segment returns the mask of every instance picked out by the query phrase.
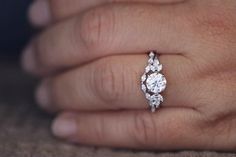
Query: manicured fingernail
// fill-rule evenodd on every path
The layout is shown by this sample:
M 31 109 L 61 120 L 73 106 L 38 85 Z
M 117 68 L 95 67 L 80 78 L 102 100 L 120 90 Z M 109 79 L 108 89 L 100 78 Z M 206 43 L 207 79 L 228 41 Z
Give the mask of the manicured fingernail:
M 40 104 L 38 105 L 44 109 L 49 110 L 50 110 L 50 89 L 49 80 L 47 80 L 43 82 L 39 87 L 36 93 L 36 97 L 37 103 Z
M 68 115 L 66 116 L 60 117 L 54 121 L 52 128 L 52 131 L 54 135 L 59 137 L 62 138 L 70 138 L 76 134 L 77 130 L 77 124 L 75 118 L 75 116 L 73 115 Z
M 29 15 L 30 21 L 34 24 L 39 26 L 43 26 L 49 24 L 51 20 L 51 16 L 49 4 L 48 0 L 36 0 L 31 6 L 29 10 Z
M 33 72 L 36 68 L 36 64 L 35 57 L 34 48 L 32 43 L 30 43 L 23 52 L 22 65 L 24 70 L 26 70 L 28 72 Z

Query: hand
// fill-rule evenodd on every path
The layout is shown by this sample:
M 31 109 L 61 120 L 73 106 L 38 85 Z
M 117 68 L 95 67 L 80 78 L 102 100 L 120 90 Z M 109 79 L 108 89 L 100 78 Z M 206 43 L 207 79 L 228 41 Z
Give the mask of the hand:
M 71 5 L 72 9 L 65 4 L 68 0 L 57 0 L 51 7 L 54 13 L 51 20 L 51 26 L 31 42 L 25 52 L 23 59 L 24 68 L 29 72 L 42 77 L 43 81 L 37 92 L 37 101 L 44 109 L 60 113 L 55 120 L 52 128 L 55 135 L 76 143 L 129 148 L 168 150 L 190 149 L 236 150 L 236 100 L 235 96 L 236 92 L 236 28 L 236 2 L 232 0 L 207 0 L 203 1 L 189 0 L 177 2 L 173 1 L 167 4 L 150 2 L 125 2 L 110 3 L 104 2 L 99 5 L 100 1 L 91 1 L 92 9 L 89 4 L 83 9 L 78 5 Z M 147 102 L 140 88 L 140 78 L 144 71 L 147 60 L 147 53 L 151 50 L 158 50 L 160 57 L 160 62 L 164 65 L 163 72 L 168 82 L 167 90 L 163 93 L 165 100 L 160 109 L 154 113 L 150 113 Z M 70 0 L 72 4 L 86 2 L 81 0 Z

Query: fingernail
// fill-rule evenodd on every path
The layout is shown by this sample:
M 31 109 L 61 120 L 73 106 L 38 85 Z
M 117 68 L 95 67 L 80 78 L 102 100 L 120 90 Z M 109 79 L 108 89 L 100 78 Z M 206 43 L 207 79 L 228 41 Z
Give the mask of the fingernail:
M 36 93 L 36 98 L 37 102 L 41 108 L 48 110 L 50 110 L 50 87 L 49 80 L 47 80 L 43 82 L 39 87 Z
M 22 66 L 25 71 L 29 72 L 33 72 L 36 68 L 36 64 L 35 57 L 34 48 L 32 43 L 30 43 L 23 52 L 22 62 Z
M 49 4 L 48 0 L 36 0 L 31 6 L 29 10 L 29 15 L 30 21 L 34 24 L 39 26 L 43 26 L 49 24 L 51 20 L 51 16 Z
M 55 136 L 62 138 L 70 138 L 70 137 L 75 135 L 77 131 L 77 124 L 75 118 L 75 116 L 73 115 L 68 115 L 66 116 L 60 117 L 54 121 L 52 128 L 52 131 Z

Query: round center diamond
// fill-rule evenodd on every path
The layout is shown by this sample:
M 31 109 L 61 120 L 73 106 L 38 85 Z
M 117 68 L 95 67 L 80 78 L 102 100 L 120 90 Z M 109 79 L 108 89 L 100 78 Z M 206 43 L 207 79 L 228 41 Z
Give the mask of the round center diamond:
M 165 75 L 163 75 L 159 73 L 153 73 L 147 76 L 146 85 L 149 91 L 151 91 L 153 93 L 160 93 L 165 90 L 166 86 L 166 82 L 167 82 L 164 76 Z

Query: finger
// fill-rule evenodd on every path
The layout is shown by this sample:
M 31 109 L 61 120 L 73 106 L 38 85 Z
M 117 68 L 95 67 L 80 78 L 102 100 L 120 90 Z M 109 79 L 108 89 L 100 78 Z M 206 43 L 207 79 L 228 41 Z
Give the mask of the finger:
M 63 69 L 79 65 L 98 58 L 110 55 L 125 53 L 143 53 L 152 50 L 157 50 L 161 53 L 177 53 L 188 52 L 194 42 L 193 43 L 194 36 L 186 18 L 186 13 L 183 9 L 188 10 L 183 6 L 181 5 L 173 7 L 159 7 L 151 5 L 131 4 L 124 4 L 120 5 L 108 5 L 87 12 L 76 18 L 73 18 L 50 29 L 38 37 L 26 50 L 23 59 L 23 65 L 27 71 L 37 74 L 43 75 Z
M 101 5 L 106 3 L 123 2 L 144 2 L 149 3 L 151 2 L 161 4 L 169 4 L 178 3 L 186 1 L 187 0 L 35 0 L 31 6 L 29 10 L 29 17 L 31 22 L 36 26 L 45 26 L 49 24 L 69 17 L 79 13 L 93 7 Z
M 124 56 L 117 56 L 104 58 L 79 68 L 70 71 L 64 74 L 46 80 L 39 88 L 37 94 L 37 99 L 42 108 L 50 111 L 69 110 L 87 111 L 102 110 L 134 109 L 147 109 L 149 106 L 141 89 L 140 80 L 147 62 L 147 55 L 126 55 Z M 186 84 L 189 80 L 189 74 L 191 63 L 182 56 L 166 55 L 161 55 L 160 60 L 164 67 L 164 73 L 166 76 L 168 82 L 168 86 L 166 90 L 163 94 L 165 100 L 162 107 L 178 106 L 189 107 L 191 106 L 187 106 L 192 102 L 187 98 L 192 98 L 191 94 L 195 94 L 191 90 L 191 83 Z
M 91 145 L 104 146 L 128 148 L 148 149 L 165 150 L 192 149 L 208 149 L 207 147 L 211 140 L 205 137 L 201 130 L 199 128 L 199 113 L 190 109 L 176 108 L 172 108 L 164 109 L 164 108 L 153 114 L 147 111 L 132 111 L 110 112 L 88 113 L 63 113 L 55 120 L 52 129 L 54 134 L 59 137 L 76 143 Z

